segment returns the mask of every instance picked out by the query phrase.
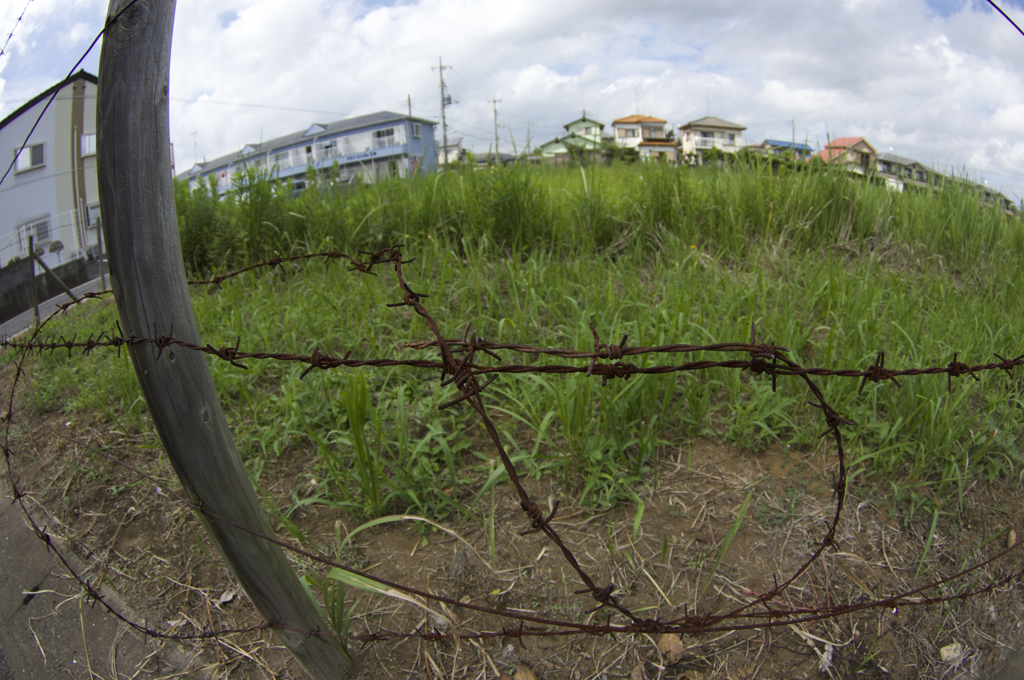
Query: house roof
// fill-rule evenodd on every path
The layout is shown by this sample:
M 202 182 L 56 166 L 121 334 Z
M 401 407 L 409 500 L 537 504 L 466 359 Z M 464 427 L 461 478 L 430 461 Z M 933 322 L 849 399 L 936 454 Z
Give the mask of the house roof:
M 588 136 L 575 133 L 571 133 L 555 140 L 565 144 L 579 145 L 582 144 L 583 146 L 592 145 L 596 148 L 600 144 L 592 138 Z
M 862 142 L 870 149 L 872 153 L 877 153 L 873 146 L 863 137 L 840 137 L 830 141 L 823 150 L 815 155 L 827 161 L 830 161 L 843 154 L 850 148 Z
M 326 130 L 316 136 L 329 136 L 347 131 L 375 125 L 405 120 L 433 125 L 437 122 L 426 119 L 388 111 L 377 112 L 324 124 L 314 124 Z M 303 130 L 259 143 L 251 143 L 246 145 L 261 153 L 292 146 L 310 138 L 306 133 L 312 126 L 307 126 Z M 227 165 L 238 160 L 240 154 L 236 151 L 197 165 L 201 166 L 203 170 Z
M 863 140 L 863 137 L 841 137 L 830 140 L 827 144 L 825 148 L 840 148 L 845 149 L 850 147 Z
M 596 124 L 602 131 L 605 126 L 601 123 L 595 120 L 589 118 L 584 115 L 581 118 L 571 121 L 563 126 L 567 131 L 570 125 L 580 122 L 590 122 Z
M 85 80 L 93 84 L 97 84 L 97 77 L 83 70 L 79 70 L 64 80 L 52 86 L 46 90 L 32 98 L 3 119 L 0 123 L 0 129 L 2 129 L 10 122 L 32 107 L 64 87 L 78 80 Z
M 905 166 L 909 166 L 917 164 L 919 163 L 912 159 L 891 153 L 882 153 L 877 156 L 877 160 Z
M 623 124 L 650 123 L 659 123 L 664 124 L 668 121 L 659 118 L 642 115 L 633 115 L 622 118 L 613 121 L 612 125 Z
M 813 156 L 826 161 L 831 161 L 845 153 L 847 149 L 846 147 L 827 147 Z
M 463 138 L 459 137 L 449 141 L 447 148 L 461 147 L 462 142 Z M 445 148 L 443 144 L 440 145 L 440 147 Z
M 706 117 L 689 122 L 679 128 L 682 129 L 687 129 L 695 127 L 709 127 L 742 130 L 748 129 L 746 127 L 714 116 L 706 116 Z
M 812 147 L 804 143 L 797 143 L 795 144 L 791 141 L 767 139 L 762 144 L 762 146 L 767 145 L 770 147 L 791 148 L 804 151 L 813 151 Z

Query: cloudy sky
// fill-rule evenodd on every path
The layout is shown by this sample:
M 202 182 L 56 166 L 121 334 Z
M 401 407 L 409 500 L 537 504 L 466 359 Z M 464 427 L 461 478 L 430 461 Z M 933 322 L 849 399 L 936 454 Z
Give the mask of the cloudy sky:
M 663 118 L 676 127 L 709 113 L 747 126 L 746 143 L 782 137 L 824 146 L 828 136 L 864 136 L 881 152 L 891 150 L 943 169 L 964 169 L 1018 201 L 1024 198 L 1024 37 L 986 3 L 969 0 L 720 0 L 699 3 L 688 0 L 543 0 L 427 0 L 387 3 L 340 0 L 178 0 L 171 68 L 171 135 L 178 169 L 309 125 L 381 110 L 406 111 L 410 99 L 413 115 L 439 119 L 438 59 L 443 60 L 448 91 L 457 103 L 447 109 L 449 135 L 480 151 L 493 144 L 495 98 L 501 151 L 547 142 L 582 113 L 605 123 L 638 112 Z M 14 31 L 0 61 L 0 117 L 65 76 L 103 25 L 105 0 L 0 0 L 0 44 Z M 1024 1 L 996 0 L 1023 27 Z M 98 72 L 99 46 L 82 62 L 86 71 Z

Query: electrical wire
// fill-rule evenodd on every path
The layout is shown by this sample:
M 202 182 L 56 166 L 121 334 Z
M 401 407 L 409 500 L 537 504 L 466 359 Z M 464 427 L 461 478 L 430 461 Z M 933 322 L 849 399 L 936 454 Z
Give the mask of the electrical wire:
M 290 107 L 286 107 L 271 105 L 213 100 L 208 100 L 177 98 L 173 97 L 169 100 L 174 101 L 187 103 L 208 104 L 253 108 L 281 110 L 297 112 L 322 114 L 336 116 L 340 116 L 343 118 L 353 117 L 351 113 L 345 113 L 333 111 L 318 110 Z
M 132 0 L 114 16 L 108 19 L 102 28 L 60 84 L 65 86 L 103 35 L 107 27 L 115 22 L 139 0 Z M 49 98 L 27 134 L 7 169 L 0 179 L 0 186 L 9 175 L 15 166 L 18 157 L 25 149 L 31 136 L 35 131 L 46 112 L 57 96 L 62 87 L 57 87 Z
M 1021 35 L 1024 36 L 1024 30 L 1005 13 L 993 0 L 987 0 L 989 4 L 999 12 L 1008 22 L 1012 24 Z
M 15 21 L 14 25 L 9 33 L 5 42 L 2 48 L 0 48 L 0 57 L 2 57 L 6 52 L 8 46 L 18 26 L 22 21 L 25 14 L 32 0 L 28 0 L 22 11 Z

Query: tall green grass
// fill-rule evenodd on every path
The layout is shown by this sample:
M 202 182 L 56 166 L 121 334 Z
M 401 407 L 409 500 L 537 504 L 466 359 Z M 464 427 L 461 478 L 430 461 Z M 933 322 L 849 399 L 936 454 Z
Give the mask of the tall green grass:
M 327 245 L 352 250 L 433 239 L 451 244 L 464 256 L 483 246 L 509 252 L 614 253 L 637 247 L 654 252 L 672 237 L 725 261 L 740 262 L 761 249 L 798 253 L 836 249 L 841 253 L 886 255 L 963 274 L 1011 266 L 1024 254 L 1024 235 L 1019 218 L 985 206 L 968 186 L 952 182 L 940 189 L 908 190 L 899 194 L 835 168 L 798 172 L 784 165 L 773 171 L 757 162 L 736 164 L 728 169 L 625 164 L 572 169 L 521 165 L 458 172 L 343 186 L 311 172 L 306 190 L 294 198 L 289 184 L 277 184 L 253 169 L 242 174 L 226 197 L 217 202 L 213 187 L 203 184 L 191 191 L 179 183 L 176 199 L 186 264 L 201 271 L 230 268 L 277 255 L 319 249 Z
M 216 202 L 208 186 L 190 193 L 179 185 L 178 208 L 187 267 L 204 272 L 237 266 L 266 256 L 334 247 L 350 252 L 401 242 L 417 261 L 404 269 L 449 338 L 460 334 L 468 321 L 487 339 L 583 349 L 592 348 L 591 321 L 605 340 L 629 333 L 631 345 L 744 341 L 755 322 L 759 337 L 787 347 L 802 365 L 866 369 L 884 349 L 888 368 L 946 365 L 955 354 L 971 364 L 989 360 L 994 352 L 1020 354 L 1024 327 L 1021 220 L 983 207 L 972 193 L 959 189 L 897 194 L 833 170 L 817 173 L 740 166 L 730 171 L 640 165 L 566 169 L 514 167 L 352 187 L 346 193 L 319 179 L 297 198 L 259 177 Z M 242 453 L 254 468 L 274 456 L 308 455 L 315 495 L 303 501 L 344 506 L 363 516 L 410 512 L 429 517 L 472 512 L 504 474 L 469 409 L 436 410 L 453 392 L 411 369 L 315 371 L 300 382 L 301 367 L 251 360 L 248 371 L 211 359 L 211 367 Z M 634 499 L 636 486 L 651 482 L 661 456 L 677 454 L 692 437 L 711 437 L 755 452 L 776 441 L 810 450 L 823 428 L 800 380 L 781 379 L 775 394 L 768 379 L 722 368 L 703 372 L 611 381 L 607 387 L 578 376 L 503 376 L 486 393 L 502 439 L 523 474 L 552 477 L 585 505 L 606 506 Z M 1024 404 L 1018 387 L 1001 373 L 988 373 L 980 384 L 962 376 L 948 393 L 945 377 L 921 377 L 876 384 L 841 378 L 818 379 L 829 402 L 856 424 L 844 428 L 854 481 L 894 485 L 914 510 L 933 497 L 954 508 L 971 480 L 1020 473 Z M 232 344 L 241 335 L 243 349 L 310 354 L 313 349 L 368 358 L 413 356 L 401 343 L 429 337 L 419 318 L 384 306 L 398 297 L 388 276 L 362 277 L 332 263 L 311 262 L 288 272 L 247 273 L 214 292 L 196 289 L 192 298 L 205 344 Z M 120 364 L 97 351 L 88 357 L 41 356 L 33 369 L 36 409 L 87 409 L 133 424 L 140 406 Z M 74 320 L 79 336 L 113 325 L 112 306 Z M 674 354 L 636 359 L 647 364 L 679 362 Z

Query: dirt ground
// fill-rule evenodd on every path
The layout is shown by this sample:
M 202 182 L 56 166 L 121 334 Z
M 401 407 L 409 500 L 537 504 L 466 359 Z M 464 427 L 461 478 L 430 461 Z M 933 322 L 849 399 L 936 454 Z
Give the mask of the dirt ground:
M 543 507 L 562 502 L 553 525 L 598 583 L 616 583 L 622 603 L 642 617 L 669 619 L 687 612 L 704 615 L 729 611 L 792 574 L 814 549 L 835 509 L 830 489 L 836 461 L 827 448 L 799 453 L 780 444 L 752 453 L 700 439 L 663 453 L 657 470 L 637 492 L 646 507 L 638 524 L 634 505 L 598 513 L 576 506 L 549 482 L 528 481 L 527 490 Z M 873 608 L 821 622 L 685 637 L 630 636 L 500 637 L 428 643 L 419 638 L 350 644 L 361 678 L 498 678 L 500 674 L 555 679 L 640 678 L 938 678 L 987 677 L 1017 642 L 1024 606 L 1014 584 L 969 599 L 923 607 Z M 84 577 L 107 581 L 156 629 L 184 633 L 259 625 L 260 620 L 205 539 L 199 521 L 167 492 L 180 489 L 152 431 L 129 435 L 88 415 L 35 414 L 20 410 L 13 429 L 14 471 L 33 508 L 89 567 Z M 589 613 L 593 599 L 572 593 L 581 585 L 554 545 L 540 534 L 519 536 L 528 523 L 507 483 L 494 493 L 495 544 L 489 543 L 490 499 L 483 501 L 485 522 L 470 520 L 447 527 L 460 538 L 408 519 L 361 531 L 340 551 L 337 544 L 360 523 L 337 509 L 307 504 L 290 516 L 307 537 L 306 547 L 377 576 L 502 611 L 530 613 L 568 621 L 605 621 L 607 612 Z M 931 513 L 921 512 L 906 523 L 906 507 L 893 504 L 887 480 L 858 477 L 848 496 L 836 546 L 787 589 L 778 603 L 809 608 L 876 600 L 945 577 L 1002 549 L 1024 532 L 1019 481 L 972 485 L 963 496 L 962 511 L 946 507 L 930 544 Z M 519 627 L 517 622 L 428 602 L 429 611 L 404 601 L 348 588 L 351 635 L 435 630 L 465 634 Z M 302 672 L 270 635 L 261 631 L 190 643 L 218 678 L 302 678 Z M 268 461 L 259 478 L 269 506 L 283 510 L 310 493 L 316 468 L 313 458 L 296 453 Z M 1005 559 L 923 595 L 950 595 L 997 581 L 1021 567 L 1020 550 Z M 107 452 L 160 480 L 155 485 L 96 454 Z M 747 494 L 751 499 L 738 533 L 727 538 Z M 323 568 L 295 558 L 298 573 L 323 573 Z M 470 500 L 483 482 L 456 491 Z M 6 368 L 0 378 L 9 387 L 12 369 Z

